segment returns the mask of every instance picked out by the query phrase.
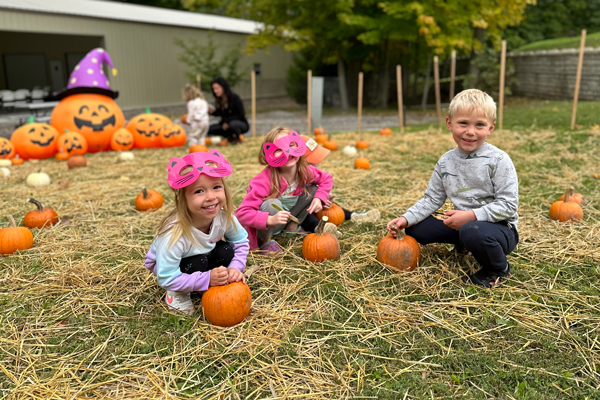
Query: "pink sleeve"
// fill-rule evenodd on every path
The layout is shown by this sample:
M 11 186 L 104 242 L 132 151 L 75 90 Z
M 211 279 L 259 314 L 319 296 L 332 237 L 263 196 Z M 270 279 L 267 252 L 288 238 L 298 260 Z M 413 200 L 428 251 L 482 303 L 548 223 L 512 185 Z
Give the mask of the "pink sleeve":
M 328 173 L 317 168 L 313 166 L 309 166 L 313 177 L 313 183 L 319 185 L 319 186 L 315 194 L 315 198 L 319 198 L 324 204 L 329 197 L 331 190 L 333 186 L 333 181 L 332 176 Z
M 265 197 L 267 197 L 270 191 L 268 180 L 261 179 L 263 174 L 263 172 L 251 180 L 248 191 L 242 202 L 236 211 L 236 216 L 239 221 L 244 227 L 248 226 L 257 229 L 267 229 L 267 219 L 270 213 L 260 211 L 260 207 Z

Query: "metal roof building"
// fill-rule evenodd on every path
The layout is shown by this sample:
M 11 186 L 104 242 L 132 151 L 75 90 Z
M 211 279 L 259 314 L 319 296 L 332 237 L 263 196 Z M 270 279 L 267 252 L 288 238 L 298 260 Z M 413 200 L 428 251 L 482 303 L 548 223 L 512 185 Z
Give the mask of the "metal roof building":
M 260 29 L 258 22 L 204 14 L 100 0 L 0 0 L 0 90 L 31 89 L 35 87 L 49 87 L 51 91 L 59 91 L 65 87 L 69 76 L 74 67 L 88 51 L 96 47 L 103 47 L 108 51 L 118 71 L 118 76 L 110 76 L 111 89 L 119 91 L 118 103 L 123 109 L 150 106 L 164 106 L 182 104 L 181 91 L 188 80 L 185 75 L 188 67 L 177 59 L 183 50 L 174 44 L 176 38 L 188 42 L 194 40 L 205 45 L 209 31 L 214 30 L 213 42 L 219 46 L 222 54 L 233 45 L 238 44 L 244 50 L 248 36 Z M 287 70 L 292 62 L 292 56 L 280 47 L 274 46 L 268 52 L 258 51 L 253 56 L 243 55 L 239 64 L 240 70 L 260 66 L 260 74 L 257 78 L 257 98 L 286 96 L 284 83 Z M 248 79 L 239 83 L 234 89 L 242 98 L 250 98 L 249 73 Z

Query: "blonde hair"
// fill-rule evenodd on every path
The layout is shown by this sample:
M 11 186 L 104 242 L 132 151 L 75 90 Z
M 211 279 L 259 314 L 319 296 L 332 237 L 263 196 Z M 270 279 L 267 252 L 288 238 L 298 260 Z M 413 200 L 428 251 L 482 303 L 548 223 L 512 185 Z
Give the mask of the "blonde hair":
M 475 89 L 467 89 L 457 94 L 450 103 L 448 110 L 448 116 L 451 120 L 459 110 L 471 113 L 475 110 L 479 110 L 483 112 L 486 117 L 494 124 L 496 121 L 496 105 L 491 96 L 481 90 Z
M 276 198 L 280 196 L 280 183 L 282 175 L 278 167 L 273 167 L 269 165 L 266 159 L 264 151 L 264 144 L 268 142 L 272 143 L 276 140 L 278 135 L 282 133 L 289 134 L 291 128 L 286 128 L 278 126 L 274 128 L 266 134 L 265 138 L 261 146 L 258 158 L 259 163 L 268 167 L 271 173 L 270 181 L 271 193 L 263 200 Z M 308 193 L 307 185 L 312 181 L 312 174 L 305 156 L 303 156 L 298 159 L 296 177 L 296 181 L 299 187 L 303 187 L 305 192 Z
M 195 245 L 199 245 L 192 233 L 191 226 L 193 225 L 192 218 L 188 208 L 187 200 L 185 194 L 185 190 L 189 187 L 184 187 L 179 189 L 173 189 L 175 196 L 175 207 L 164 217 L 159 226 L 155 238 L 159 237 L 171 232 L 171 236 L 167 246 L 170 248 L 183 236 Z M 237 227 L 233 223 L 234 207 L 231 193 L 224 179 L 221 178 L 225 194 L 226 201 L 223 209 L 226 214 L 226 218 L 227 226 L 233 225 L 237 231 Z
M 194 99 L 197 98 L 205 99 L 204 95 L 203 94 L 200 89 L 193 85 L 187 84 L 186 85 L 183 91 L 183 97 L 186 102 Z

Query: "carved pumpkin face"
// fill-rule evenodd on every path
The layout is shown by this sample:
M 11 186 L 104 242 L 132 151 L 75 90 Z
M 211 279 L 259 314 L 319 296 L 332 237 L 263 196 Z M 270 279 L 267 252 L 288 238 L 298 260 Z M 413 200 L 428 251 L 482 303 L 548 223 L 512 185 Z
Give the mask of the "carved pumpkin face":
M 164 126 L 159 130 L 160 143 L 162 147 L 176 147 L 183 146 L 186 142 L 187 137 L 184 128 L 179 125 L 175 124 L 169 124 Z
M 14 131 L 11 137 L 11 141 L 15 148 L 16 153 L 23 159 L 43 159 L 51 157 L 57 152 L 57 143 L 59 135 L 58 131 L 53 127 L 44 123 L 29 123 L 20 127 Z
M 14 157 L 15 153 L 15 148 L 13 144 L 8 139 L 1 137 L 0 138 L 0 159 L 10 159 Z
M 84 155 L 88 149 L 88 145 L 86 140 L 84 136 L 79 133 L 75 132 L 68 132 L 61 135 L 58 140 L 58 153 L 65 153 L 70 156 L 77 155 Z
M 111 141 L 111 149 L 114 151 L 125 151 L 129 150 L 133 148 L 134 142 L 133 136 L 126 128 L 121 128 L 114 132 Z
M 54 109 L 51 116 L 51 124 L 60 131 L 68 130 L 80 132 L 85 138 L 88 144 L 88 152 L 92 153 L 110 149 L 110 141 L 113 133 L 124 124 L 125 120 L 121 110 L 114 100 L 107 96 L 96 94 L 76 94 L 64 98 Z
M 132 133 L 134 140 L 134 144 L 136 148 L 149 148 L 160 147 L 160 142 L 159 131 L 165 124 L 174 124 L 169 118 L 161 114 L 149 113 L 149 109 L 146 113 L 137 116 L 131 119 L 126 128 Z

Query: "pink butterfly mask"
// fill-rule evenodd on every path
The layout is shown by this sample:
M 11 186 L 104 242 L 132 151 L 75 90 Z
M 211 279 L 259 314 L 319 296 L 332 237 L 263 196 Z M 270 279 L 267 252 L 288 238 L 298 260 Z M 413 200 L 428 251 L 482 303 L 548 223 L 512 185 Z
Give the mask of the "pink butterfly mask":
M 168 183 L 174 189 L 179 189 L 187 186 L 195 182 L 202 173 L 212 177 L 224 177 L 232 174 L 232 166 L 218 150 L 211 150 L 208 152 L 196 152 L 187 155 L 182 158 L 174 157 L 170 159 L 168 166 Z M 181 171 L 188 167 L 193 167 L 186 173 L 181 176 Z
M 263 145 L 266 160 L 269 165 L 273 167 L 279 167 L 287 163 L 290 156 L 300 157 L 306 153 L 306 144 L 297 132 L 292 130 L 289 135 L 279 138 L 273 143 L 268 142 Z

